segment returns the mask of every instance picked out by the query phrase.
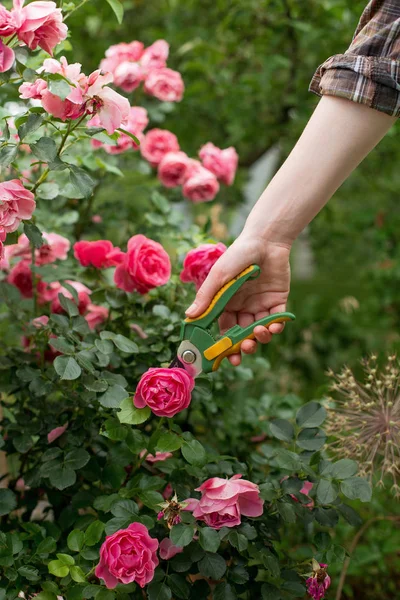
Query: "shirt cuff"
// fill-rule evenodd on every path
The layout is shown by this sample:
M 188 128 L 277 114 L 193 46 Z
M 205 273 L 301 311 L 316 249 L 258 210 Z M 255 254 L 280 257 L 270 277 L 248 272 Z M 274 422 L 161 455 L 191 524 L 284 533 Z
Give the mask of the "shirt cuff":
M 400 61 L 387 58 L 346 54 L 331 56 L 318 68 L 312 79 L 309 90 L 318 95 L 330 95 L 345 98 L 363 104 L 392 116 L 400 117 Z

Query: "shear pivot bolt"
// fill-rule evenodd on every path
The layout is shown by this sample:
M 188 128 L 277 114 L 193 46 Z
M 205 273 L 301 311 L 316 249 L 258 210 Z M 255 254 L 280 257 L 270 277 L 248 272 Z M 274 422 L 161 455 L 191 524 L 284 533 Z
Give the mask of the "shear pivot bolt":
M 194 352 L 190 350 L 187 350 L 183 352 L 182 357 L 183 362 L 184 362 L 187 364 L 192 364 L 195 362 L 196 358 L 196 356 Z

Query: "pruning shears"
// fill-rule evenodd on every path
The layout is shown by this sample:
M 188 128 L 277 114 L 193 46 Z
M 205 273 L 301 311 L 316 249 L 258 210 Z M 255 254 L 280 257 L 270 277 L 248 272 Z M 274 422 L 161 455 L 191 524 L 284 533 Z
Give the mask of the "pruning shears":
M 203 314 L 195 318 L 187 318 L 181 323 L 180 341 L 176 357 L 171 363 L 170 368 L 177 367 L 183 368 L 194 378 L 203 372 L 208 373 L 216 371 L 224 358 L 239 352 L 242 342 L 247 339 L 254 339 L 254 328 L 259 325 L 267 327 L 272 324 L 295 320 L 295 315 L 289 312 L 276 313 L 262 318 L 246 327 L 235 325 L 217 339 L 210 333 L 210 328 L 223 312 L 227 304 L 247 280 L 257 278 L 260 274 L 260 267 L 256 265 L 251 265 L 221 288 Z

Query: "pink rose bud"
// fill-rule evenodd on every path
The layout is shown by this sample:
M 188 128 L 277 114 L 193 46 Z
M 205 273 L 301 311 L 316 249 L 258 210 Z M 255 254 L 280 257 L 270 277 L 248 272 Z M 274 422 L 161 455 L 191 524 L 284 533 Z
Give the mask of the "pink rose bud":
M 183 552 L 184 548 L 174 545 L 170 539 L 171 538 L 165 538 L 160 542 L 159 553 L 161 560 L 169 560 L 179 553 Z
M 193 282 L 198 290 L 205 280 L 213 266 L 226 250 L 226 246 L 222 243 L 218 243 L 216 244 L 203 244 L 196 248 L 189 251 L 184 260 L 183 266 L 183 270 L 180 275 L 181 281 L 186 283 Z
M 169 482 L 162 493 L 163 498 L 167 500 L 168 499 L 172 496 L 173 492 L 173 488 L 171 484 Z
M 110 241 L 106 240 L 99 240 L 97 241 L 79 241 L 74 244 L 74 255 L 81 265 L 85 267 L 92 266 L 99 269 L 113 267 L 123 262 L 125 255 L 118 247 L 114 247 Z
M 153 579 L 155 569 L 159 563 L 157 556 L 158 540 L 151 537 L 146 527 L 136 522 L 129 525 L 127 529 L 123 529 L 106 538 L 100 549 L 100 561 L 95 570 L 95 575 L 103 580 L 108 590 L 116 587 L 118 583 L 126 584 L 136 582 L 142 589 Z
M 30 220 L 36 206 L 33 193 L 26 189 L 19 179 L 13 179 L 0 183 L 0 236 L 5 233 L 11 233 L 17 230 L 22 220 Z
M 185 177 L 186 170 L 190 160 L 184 152 L 170 152 L 165 155 L 164 156 L 158 166 L 158 177 L 163 185 L 168 188 L 176 187 L 183 184 Z
M 213 200 L 219 191 L 219 184 L 215 175 L 203 166 L 196 170 L 193 176 L 188 178 L 183 185 L 183 196 L 195 203 L 207 202 Z
M 174 455 L 170 452 L 159 452 L 157 451 L 155 455 L 155 456 L 151 454 L 147 454 L 145 461 L 149 462 L 149 463 L 153 464 L 157 462 L 162 462 L 173 456 Z M 143 449 L 140 453 L 140 458 L 141 458 L 145 455 L 147 451 Z
M 154 167 L 158 166 L 158 165 L 166 154 L 170 152 L 178 152 L 180 149 L 177 138 L 171 131 L 155 128 L 147 132 L 140 146 L 140 151 L 143 157 Z
M 64 434 L 68 427 L 68 423 L 67 423 L 63 426 L 61 426 L 56 428 L 52 430 L 48 433 L 47 438 L 49 444 L 53 443 L 53 442 Z
M 161 511 L 157 514 L 157 520 L 162 520 L 164 517 L 164 513 L 165 512 Z
M 201 485 L 196 491 L 200 491 L 202 496 L 199 502 L 194 499 L 188 499 L 189 504 L 185 509 L 191 511 L 196 519 L 203 521 L 210 527 L 217 529 L 224 527 L 234 527 L 241 524 L 241 516 L 257 517 L 262 515 L 264 502 L 260 497 L 260 491 L 257 485 L 249 481 L 241 479 L 242 475 L 235 475 L 227 480 L 216 477 L 208 480 Z
M 142 294 L 146 294 L 151 289 L 164 285 L 169 281 L 171 274 L 171 263 L 168 254 L 160 244 L 140 234 L 131 238 L 128 242 L 128 247 L 124 262 L 117 266 L 114 277 L 114 280 L 117 287 L 128 292 L 136 291 Z
M 49 321 L 49 317 L 45 315 L 32 319 L 32 324 L 35 328 L 40 329 L 41 329 L 47 326 Z
M 146 78 L 144 86 L 144 91 L 148 94 L 164 102 L 178 102 L 182 100 L 184 91 L 184 83 L 181 76 L 178 72 L 168 68 L 162 68 L 158 69 L 150 70 Z
M 102 223 L 103 221 L 103 219 L 101 215 L 95 214 L 97 215 L 93 215 L 91 220 L 92 220 L 93 223 L 98 224 Z
M 205 168 L 206 168 L 215 174 L 217 178 L 227 185 L 232 185 L 234 180 L 238 164 L 238 156 L 236 150 L 232 147 L 223 150 L 217 147 L 213 143 L 209 142 L 200 149 L 199 155 Z
M 6 45 L 0 40 L 0 73 L 6 72 L 11 68 L 13 64 L 15 59 L 15 55 L 13 49 Z
M 170 418 L 187 408 L 191 401 L 191 395 L 194 385 L 194 381 L 184 369 L 178 368 L 150 368 L 142 377 L 137 387 L 134 399 L 134 405 L 139 408 L 149 407 L 156 416 Z

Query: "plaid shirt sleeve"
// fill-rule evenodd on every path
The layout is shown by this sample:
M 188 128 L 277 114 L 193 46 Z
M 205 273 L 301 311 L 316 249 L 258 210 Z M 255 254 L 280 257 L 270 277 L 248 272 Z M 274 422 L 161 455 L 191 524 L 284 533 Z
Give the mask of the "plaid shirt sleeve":
M 309 90 L 319 95 L 330 95 L 342 97 L 368 106 L 390 115 L 400 117 L 400 0 L 372 0 L 365 9 L 351 44 L 346 53 L 333 56 L 326 60 L 316 71 L 310 85 Z

